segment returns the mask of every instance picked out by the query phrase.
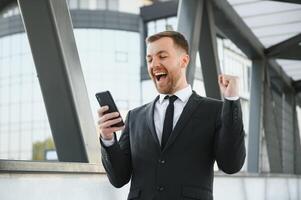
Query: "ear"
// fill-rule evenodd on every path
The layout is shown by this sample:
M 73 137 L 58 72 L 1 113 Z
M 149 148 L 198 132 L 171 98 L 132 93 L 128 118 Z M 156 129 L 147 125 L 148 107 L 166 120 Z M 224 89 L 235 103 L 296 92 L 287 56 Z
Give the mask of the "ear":
M 183 68 L 187 68 L 188 64 L 189 64 L 190 58 L 188 54 L 182 54 L 181 59 L 181 67 Z

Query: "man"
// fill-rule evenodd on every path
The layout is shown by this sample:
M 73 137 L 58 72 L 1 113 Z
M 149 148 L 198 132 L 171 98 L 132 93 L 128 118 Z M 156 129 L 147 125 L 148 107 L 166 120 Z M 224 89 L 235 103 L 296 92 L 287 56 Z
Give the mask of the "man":
M 154 35 L 147 38 L 147 62 L 149 74 L 159 94 L 153 102 L 129 111 L 126 120 L 125 127 L 110 127 L 121 120 L 118 113 L 102 114 L 108 109 L 107 105 L 98 110 L 99 116 L 98 127 L 102 149 L 102 161 L 110 181 L 115 187 L 121 187 L 131 180 L 131 185 L 128 199 L 159 200 L 198 199 L 207 200 L 212 200 L 213 176 L 213 168 L 215 160 L 220 169 L 226 173 L 230 174 L 238 172 L 243 165 L 245 157 L 244 134 L 240 104 L 238 98 L 238 78 L 226 75 L 219 75 L 219 83 L 222 93 L 226 99 L 224 102 L 199 96 L 192 90 L 186 79 L 186 69 L 189 63 L 188 44 L 185 38 L 180 33 L 173 31 L 166 31 Z M 114 131 L 124 130 L 118 142 Z

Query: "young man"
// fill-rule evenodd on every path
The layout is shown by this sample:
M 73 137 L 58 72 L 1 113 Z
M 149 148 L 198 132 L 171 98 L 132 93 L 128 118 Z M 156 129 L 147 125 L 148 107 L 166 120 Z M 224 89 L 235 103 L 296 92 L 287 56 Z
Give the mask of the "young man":
M 99 115 L 98 128 L 102 149 L 102 161 L 110 181 L 115 187 L 121 187 L 131 180 L 131 185 L 128 199 L 157 200 L 169 200 L 192 199 L 212 200 L 213 176 L 213 168 L 215 160 L 220 169 L 226 173 L 230 174 L 238 172 L 244 164 L 245 155 L 244 134 L 240 104 L 238 97 L 238 77 L 223 75 L 219 75 L 219 85 L 226 100 L 224 102 L 199 96 L 191 88 L 186 79 L 186 69 L 189 63 L 188 44 L 185 38 L 180 33 L 173 31 L 166 31 L 154 35 L 147 38 L 147 62 L 149 74 L 159 94 L 156 99 L 150 103 L 129 111 L 126 120 L 125 127 L 110 127 L 121 120 L 118 113 L 102 114 L 108 109 L 107 105 L 98 110 Z M 118 142 L 114 131 L 124 130 Z

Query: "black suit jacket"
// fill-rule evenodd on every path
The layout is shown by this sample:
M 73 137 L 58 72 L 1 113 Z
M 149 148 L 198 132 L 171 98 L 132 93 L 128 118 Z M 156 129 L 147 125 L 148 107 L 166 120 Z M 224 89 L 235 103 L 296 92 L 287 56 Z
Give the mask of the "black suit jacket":
M 217 161 L 218 167 L 226 173 L 230 174 L 238 172 L 243 165 L 245 158 L 244 134 L 241 109 L 239 100 L 235 101 L 231 101 L 225 100 L 225 102 L 202 97 L 193 92 L 186 105 L 165 147 L 162 151 L 155 131 L 154 120 L 153 121 L 155 103 L 158 99 L 158 97 L 152 102 L 130 111 L 127 116 L 125 128 L 119 140 L 109 147 L 105 147 L 102 142 L 102 161 L 110 181 L 115 187 L 121 187 L 131 180 L 131 185 L 128 199 L 153 200 L 172 200 L 189 199 L 212 200 L 213 176 L 213 170 L 214 162 Z

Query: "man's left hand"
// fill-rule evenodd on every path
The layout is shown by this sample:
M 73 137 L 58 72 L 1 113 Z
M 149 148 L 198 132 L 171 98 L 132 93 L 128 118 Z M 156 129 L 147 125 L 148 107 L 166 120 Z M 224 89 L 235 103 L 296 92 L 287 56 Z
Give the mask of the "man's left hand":
M 218 78 L 219 86 L 224 97 L 238 97 L 239 95 L 239 77 L 235 76 L 228 75 L 222 74 L 218 76 Z

